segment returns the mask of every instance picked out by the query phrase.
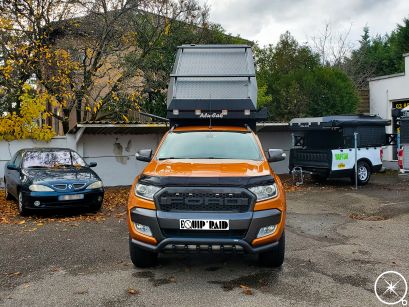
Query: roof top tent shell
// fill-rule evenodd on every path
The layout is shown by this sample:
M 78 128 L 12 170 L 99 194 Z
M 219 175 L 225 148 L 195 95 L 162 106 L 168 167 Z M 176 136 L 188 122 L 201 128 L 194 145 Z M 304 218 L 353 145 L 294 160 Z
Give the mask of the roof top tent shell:
M 213 125 L 220 124 L 224 125 L 229 124 L 248 124 L 254 127 L 257 120 L 264 120 L 267 114 L 265 110 L 257 111 L 257 86 L 253 56 L 250 46 L 244 45 L 183 45 L 178 48 L 175 62 L 168 89 L 167 104 L 167 115 L 172 125 L 196 124 L 209 125 L 211 120 Z
M 309 118 L 295 118 L 290 121 L 290 128 L 293 132 L 295 146 L 302 146 L 308 148 L 350 148 L 354 146 L 354 133 L 358 132 L 358 147 L 365 147 L 388 145 L 388 137 L 386 133 L 385 126 L 390 125 L 390 120 L 386 120 L 374 115 L 336 115 L 334 116 L 329 116 Z

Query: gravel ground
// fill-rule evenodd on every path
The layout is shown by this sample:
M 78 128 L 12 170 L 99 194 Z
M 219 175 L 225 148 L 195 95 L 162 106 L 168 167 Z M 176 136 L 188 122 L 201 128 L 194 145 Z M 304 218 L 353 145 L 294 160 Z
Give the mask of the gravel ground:
M 371 184 L 356 191 L 345 181 L 334 181 L 321 185 L 308 184 L 300 189 L 287 194 L 288 207 L 286 259 L 282 269 L 269 269 L 258 266 L 254 256 L 165 255 L 160 257 L 159 267 L 143 270 L 134 268 L 130 261 L 128 253 L 128 234 L 125 220 L 114 215 L 102 221 L 82 221 L 46 223 L 40 227 L 34 221 L 19 225 L 0 225 L 0 306 L 118 306 L 153 305 L 182 306 L 186 305 L 205 306 L 216 304 L 221 306 L 240 305 L 256 306 L 267 305 L 291 306 L 295 304 L 319 306 L 383 306 L 375 297 L 373 287 L 378 274 L 388 270 L 400 271 L 409 282 L 409 182 L 393 174 L 380 174 L 373 177 Z

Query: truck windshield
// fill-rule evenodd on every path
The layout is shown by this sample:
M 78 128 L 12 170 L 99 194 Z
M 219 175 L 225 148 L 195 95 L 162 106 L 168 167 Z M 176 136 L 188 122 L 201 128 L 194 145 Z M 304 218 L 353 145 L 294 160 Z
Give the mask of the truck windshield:
M 252 133 L 217 131 L 194 131 L 190 132 L 177 132 L 169 133 L 159 149 L 157 156 L 158 160 L 171 159 L 229 159 L 252 160 L 260 161 L 262 157 L 259 147 Z

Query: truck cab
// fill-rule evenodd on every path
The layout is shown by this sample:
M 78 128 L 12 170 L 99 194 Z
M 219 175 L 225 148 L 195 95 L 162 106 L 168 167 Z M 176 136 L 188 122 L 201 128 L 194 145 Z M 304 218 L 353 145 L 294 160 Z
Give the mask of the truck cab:
M 131 188 L 128 206 L 129 247 L 132 261 L 137 268 L 155 265 L 159 253 L 244 253 L 257 254 L 262 265 L 278 267 L 284 262 L 286 205 L 285 191 L 279 177 L 272 170 L 269 163 L 286 159 L 283 150 L 271 149 L 265 153 L 253 128 L 257 120 L 267 113 L 256 109 L 256 86 L 252 53 L 248 46 L 198 46 L 186 45 L 179 48 L 169 88 L 168 101 L 168 116 L 171 128 L 164 136 L 156 150 L 146 149 L 138 151 L 136 159 L 149 162 L 140 175 L 136 177 Z

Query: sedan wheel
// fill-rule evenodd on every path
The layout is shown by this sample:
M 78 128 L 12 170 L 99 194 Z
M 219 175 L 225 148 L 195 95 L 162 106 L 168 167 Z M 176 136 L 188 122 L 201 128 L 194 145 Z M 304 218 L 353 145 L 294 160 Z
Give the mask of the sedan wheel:
M 21 191 L 20 191 L 18 195 L 18 208 L 20 215 L 24 216 L 25 215 L 27 214 L 27 210 L 24 205 L 23 200 L 23 195 Z

